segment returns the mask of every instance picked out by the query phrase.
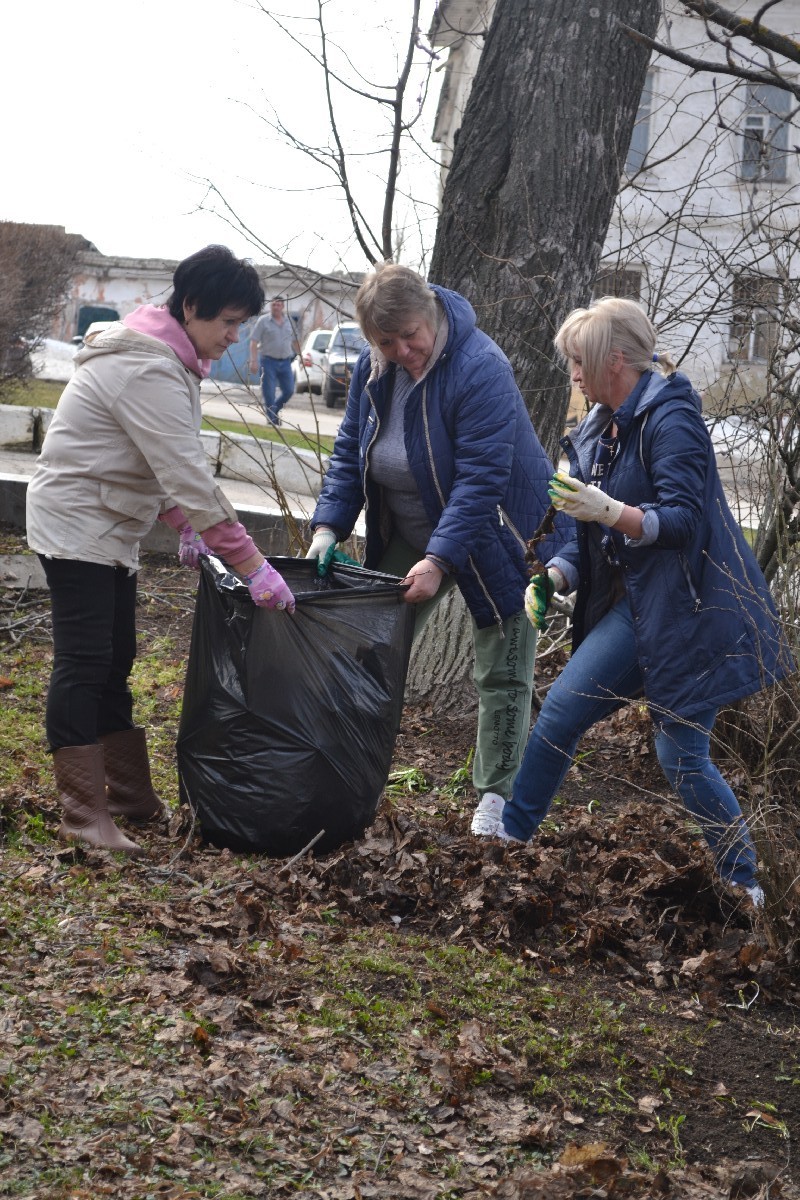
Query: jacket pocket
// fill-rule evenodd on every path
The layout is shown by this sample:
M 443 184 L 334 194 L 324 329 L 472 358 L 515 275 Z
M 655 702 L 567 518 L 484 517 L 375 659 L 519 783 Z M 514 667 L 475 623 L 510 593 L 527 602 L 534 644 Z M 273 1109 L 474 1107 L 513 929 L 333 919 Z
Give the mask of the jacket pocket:
M 117 484 L 101 483 L 99 492 L 102 506 L 110 516 L 118 518 L 114 525 L 123 523 L 131 530 L 140 529 L 145 532 L 150 528 L 157 517 L 161 500 L 160 495 L 140 493 L 126 486 Z

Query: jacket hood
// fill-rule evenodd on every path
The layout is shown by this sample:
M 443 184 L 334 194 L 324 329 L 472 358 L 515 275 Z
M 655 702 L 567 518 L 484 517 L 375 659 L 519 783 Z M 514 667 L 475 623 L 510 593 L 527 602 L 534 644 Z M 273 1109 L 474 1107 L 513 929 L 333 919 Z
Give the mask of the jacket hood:
M 701 400 L 687 377 L 679 372 L 674 372 L 666 377 L 657 372 L 651 372 L 651 376 L 636 404 L 633 416 L 639 416 L 667 401 L 678 398 L 688 400 L 698 411 L 702 410 Z
M 624 431 L 638 418 L 645 417 L 664 404 L 677 402 L 687 405 L 701 413 L 702 404 L 688 377 L 676 372 L 666 377 L 657 372 L 649 372 L 649 379 L 643 376 L 632 393 L 615 412 L 603 405 L 598 405 L 592 412 L 593 421 L 591 426 L 587 418 L 586 427 L 596 429 L 598 434 L 603 422 L 603 413 L 606 421 L 613 415 L 619 429 Z
M 106 329 L 92 334 L 81 349 L 76 353 L 74 361 L 77 366 L 100 356 L 123 352 L 134 352 L 162 357 L 166 356 L 173 360 L 177 358 L 175 352 L 161 340 L 151 336 L 126 327 L 120 320 L 110 324 Z
M 443 307 L 448 318 L 449 336 L 443 352 L 450 354 L 472 331 L 476 325 L 476 314 L 471 304 L 462 296 L 458 293 L 435 285 L 429 285 L 436 295 Z
M 146 305 L 137 309 L 121 321 L 112 322 L 104 329 L 91 334 L 84 345 L 75 356 L 76 366 L 101 354 L 136 351 L 134 352 L 175 358 L 200 378 L 204 378 L 209 374 L 210 362 L 206 360 L 199 360 L 193 345 L 180 324 L 164 309 Z

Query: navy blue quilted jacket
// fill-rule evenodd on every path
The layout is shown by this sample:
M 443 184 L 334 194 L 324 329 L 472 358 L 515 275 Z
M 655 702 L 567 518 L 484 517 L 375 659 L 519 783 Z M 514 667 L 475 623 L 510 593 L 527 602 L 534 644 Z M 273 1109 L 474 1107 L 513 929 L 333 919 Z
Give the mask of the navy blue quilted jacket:
M 546 485 L 554 470 L 536 435 L 505 354 L 477 325 L 473 308 L 461 295 L 431 284 L 446 313 L 450 331 L 443 352 L 428 373 L 412 389 L 405 406 L 405 443 L 410 467 L 434 531 L 425 550 L 453 564 L 458 585 L 480 629 L 499 623 L 521 609 L 528 576 L 524 561 L 525 542 L 536 531 L 549 503 Z M 367 521 L 365 566 L 376 567 L 391 536 L 388 510 L 381 505 L 380 489 L 369 479 L 369 453 L 391 396 L 395 367 L 383 363 L 380 374 L 372 374 L 375 365 L 367 347 L 355 366 L 345 414 L 311 525 L 331 525 L 342 539 L 350 534 L 363 507 Z M 573 532 L 573 521 L 560 515 L 554 534 L 541 545 L 540 558 L 545 562 Z
M 616 413 L 620 447 L 608 474 L 607 492 L 621 502 L 658 513 L 659 529 L 656 541 L 647 546 L 626 543 L 624 536 L 611 529 L 630 604 L 647 701 L 658 709 L 688 718 L 705 708 L 722 705 L 755 692 L 795 669 L 767 584 L 724 496 L 711 440 L 702 417 L 700 399 L 687 378 L 677 372 L 666 378 L 649 371 Z M 605 555 L 600 555 L 596 523 L 576 522 L 576 540 L 559 554 L 579 570 L 573 648 L 607 611 L 611 600 L 611 576 Z M 611 416 L 611 409 L 597 404 L 562 446 L 571 462 L 571 474 L 588 483 L 598 437 Z

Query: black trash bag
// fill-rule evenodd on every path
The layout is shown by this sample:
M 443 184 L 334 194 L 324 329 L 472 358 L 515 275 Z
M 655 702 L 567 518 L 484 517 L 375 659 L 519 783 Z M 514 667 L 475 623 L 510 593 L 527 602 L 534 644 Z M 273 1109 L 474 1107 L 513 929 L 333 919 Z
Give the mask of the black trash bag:
M 403 586 L 397 577 L 336 563 L 324 580 L 317 577 L 315 559 L 269 558 L 295 594 L 297 605 L 294 615 L 257 608 L 243 583 L 214 558 L 202 561 L 177 748 L 181 800 L 196 811 L 204 838 L 217 846 L 284 857 L 298 852 L 324 830 L 313 850 L 323 853 L 359 836 L 372 823 L 389 772 L 400 719 L 414 623 L 414 609 L 402 601 Z

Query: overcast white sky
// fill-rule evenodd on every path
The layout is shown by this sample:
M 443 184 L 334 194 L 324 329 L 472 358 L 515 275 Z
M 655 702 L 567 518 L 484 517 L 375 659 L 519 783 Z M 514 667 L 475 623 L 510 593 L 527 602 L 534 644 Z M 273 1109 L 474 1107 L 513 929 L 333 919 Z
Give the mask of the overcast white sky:
M 318 71 L 310 57 L 291 44 L 254 0 L 131 0 L 125 5 L 89 0 L 71 6 L 60 0 L 28 0 L 3 11 L 4 59 L 0 80 L 3 126 L 0 219 L 61 225 L 90 239 L 104 254 L 179 259 L 211 241 L 227 243 L 236 253 L 267 262 L 267 254 L 205 207 L 224 208 L 207 193 L 210 179 L 257 237 L 292 260 L 322 269 L 364 269 L 365 260 L 350 234 L 339 193 L 305 155 L 287 149 L 265 120 L 273 113 L 316 147 L 330 144 L 330 128 Z M 395 49 L 403 50 L 400 30 L 412 5 L 406 2 L 327 0 L 325 10 L 332 43 L 340 44 L 373 84 L 393 84 L 396 79 Z M 362 156 L 355 163 L 361 201 L 380 226 L 382 159 L 376 153 L 382 129 L 379 108 L 361 100 L 345 110 L 341 127 Z M 421 154 L 409 160 L 404 183 L 427 203 L 420 213 L 430 245 L 435 225 L 436 169 Z M 314 45 L 316 0 L 262 0 L 261 6 L 285 17 L 305 45 Z M 416 132 L 429 154 L 436 153 L 430 139 L 436 94 Z M 423 3 L 423 29 L 427 30 L 434 5 Z M 402 203 L 411 225 L 417 220 Z M 434 76 L 434 94 L 442 77 Z

